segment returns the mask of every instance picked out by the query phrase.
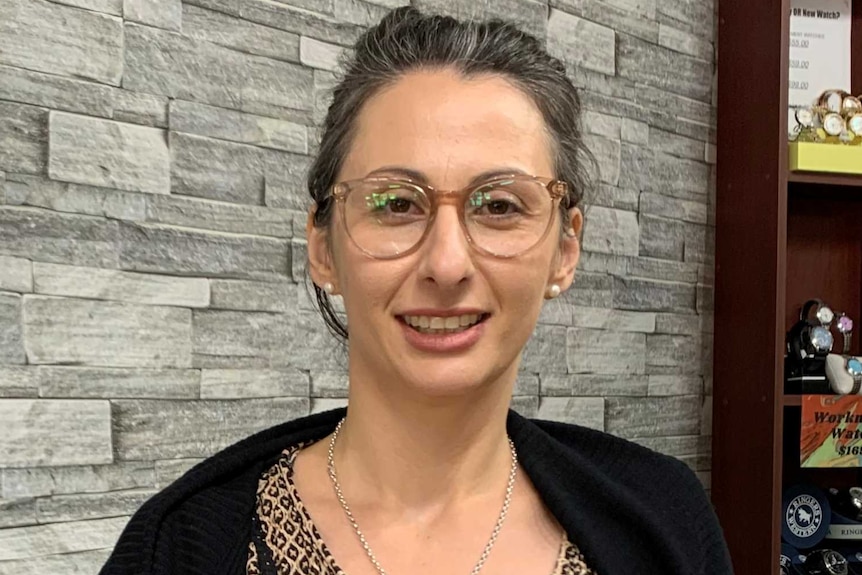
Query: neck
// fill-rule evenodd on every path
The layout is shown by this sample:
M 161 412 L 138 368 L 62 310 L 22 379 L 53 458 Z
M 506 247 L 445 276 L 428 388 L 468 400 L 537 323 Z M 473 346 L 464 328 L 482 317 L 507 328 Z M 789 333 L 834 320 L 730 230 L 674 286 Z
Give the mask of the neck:
M 447 505 L 473 496 L 498 495 L 511 467 L 511 453 L 506 432 L 506 420 L 517 367 L 513 365 L 512 374 L 504 374 L 503 380 L 461 396 L 433 399 L 408 397 L 404 389 L 381 388 L 370 383 L 381 379 L 356 380 L 352 372 L 348 414 L 337 440 L 335 451 L 335 462 L 342 484 L 353 483 L 352 493 L 362 493 L 377 504 L 399 508 L 414 508 Z

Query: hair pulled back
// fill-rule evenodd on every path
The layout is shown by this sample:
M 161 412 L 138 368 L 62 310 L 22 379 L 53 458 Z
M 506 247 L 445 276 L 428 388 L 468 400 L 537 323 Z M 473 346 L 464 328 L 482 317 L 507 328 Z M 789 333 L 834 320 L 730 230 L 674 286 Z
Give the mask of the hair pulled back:
M 575 88 L 566 75 L 565 66 L 557 59 L 548 54 L 536 38 L 503 21 L 460 21 L 448 16 L 426 15 L 409 6 L 392 10 L 375 26 L 366 31 L 356 42 L 353 56 L 346 64 L 342 79 L 334 89 L 332 102 L 328 110 L 317 156 L 310 169 L 308 184 L 310 194 L 316 205 L 314 226 L 326 227 L 331 223 L 334 204 L 329 195 L 349 151 L 358 115 L 364 104 L 382 88 L 393 83 L 406 73 L 416 69 L 452 68 L 467 76 L 494 74 L 506 78 L 530 96 L 542 114 L 553 146 L 555 177 L 568 183 L 569 193 L 562 209 L 578 206 L 588 183 L 589 154 L 584 145 L 580 129 L 580 102 Z M 347 339 L 347 327 L 335 311 L 326 292 L 314 285 L 316 300 L 327 325 L 336 336 Z

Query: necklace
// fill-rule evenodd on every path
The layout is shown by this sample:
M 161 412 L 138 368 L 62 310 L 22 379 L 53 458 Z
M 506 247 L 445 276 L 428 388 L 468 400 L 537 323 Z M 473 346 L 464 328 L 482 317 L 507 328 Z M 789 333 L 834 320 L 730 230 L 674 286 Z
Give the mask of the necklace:
M 337 425 L 329 442 L 328 455 L 328 472 L 334 488 L 336 496 L 366 553 L 379 575 L 388 575 L 377 559 L 356 521 L 344 496 L 337 478 L 334 461 L 334 448 L 337 437 L 345 420 L 344 417 Z M 482 552 L 479 559 L 470 574 L 477 575 L 484 565 L 497 539 L 508 512 L 514 487 L 517 468 L 517 455 L 514 444 L 510 437 L 508 441 L 512 457 L 512 462 L 503 505 L 491 535 Z

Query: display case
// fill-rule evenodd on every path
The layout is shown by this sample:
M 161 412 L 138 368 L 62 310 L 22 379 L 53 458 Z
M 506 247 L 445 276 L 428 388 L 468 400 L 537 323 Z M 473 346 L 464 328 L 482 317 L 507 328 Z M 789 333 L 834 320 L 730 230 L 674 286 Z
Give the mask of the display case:
M 790 0 L 720 0 L 718 7 L 718 110 L 717 173 L 712 497 L 727 540 L 737 575 L 778 575 L 781 544 L 781 507 L 784 488 L 804 481 L 824 487 L 862 485 L 861 469 L 801 469 L 799 465 L 800 396 L 784 392 L 785 334 L 797 319 L 802 302 L 817 296 L 862 323 L 862 174 L 791 172 L 787 122 Z M 862 93 L 862 0 L 854 0 L 851 42 L 851 87 L 854 94 Z M 857 335 L 851 352 L 862 352 Z

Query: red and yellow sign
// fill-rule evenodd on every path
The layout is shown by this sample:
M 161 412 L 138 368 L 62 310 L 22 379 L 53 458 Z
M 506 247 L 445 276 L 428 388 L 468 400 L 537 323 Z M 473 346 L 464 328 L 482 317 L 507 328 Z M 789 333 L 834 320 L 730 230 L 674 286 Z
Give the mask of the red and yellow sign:
M 802 400 L 802 413 L 800 451 L 800 467 L 862 467 L 862 395 L 803 395 Z

